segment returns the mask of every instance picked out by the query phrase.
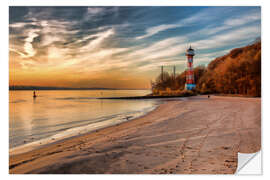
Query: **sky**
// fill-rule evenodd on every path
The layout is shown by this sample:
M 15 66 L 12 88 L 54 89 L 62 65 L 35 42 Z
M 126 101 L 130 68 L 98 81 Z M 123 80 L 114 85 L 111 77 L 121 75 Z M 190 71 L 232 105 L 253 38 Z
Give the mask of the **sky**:
M 206 65 L 217 57 L 224 55 L 234 48 L 241 47 L 251 43 L 257 38 L 261 36 L 261 7 L 240 7 L 234 6 L 220 7 L 200 7 L 196 6 L 190 7 L 109 7 L 95 7 L 10 7 L 9 12 L 9 77 L 10 85 L 22 85 L 68 87 L 77 87 L 133 88 L 137 89 L 144 88 L 150 88 L 150 81 L 155 79 L 159 74 L 162 65 L 164 70 L 171 73 L 175 64 L 177 73 L 183 72 L 186 67 L 185 51 L 190 45 L 195 49 L 194 66 Z

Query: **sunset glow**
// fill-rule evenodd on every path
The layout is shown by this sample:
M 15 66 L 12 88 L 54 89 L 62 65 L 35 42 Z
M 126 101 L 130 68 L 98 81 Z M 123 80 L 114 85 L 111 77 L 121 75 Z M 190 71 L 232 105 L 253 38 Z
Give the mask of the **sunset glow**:
M 10 85 L 24 85 L 70 87 L 95 87 L 118 88 L 150 88 L 150 82 L 160 73 L 160 66 L 164 65 L 166 71 L 172 72 L 172 66 L 176 65 L 177 73 L 182 72 L 186 66 L 185 50 L 191 44 L 196 51 L 194 59 L 194 66 L 206 65 L 216 57 L 221 56 L 228 52 L 233 48 L 249 44 L 261 35 L 260 25 L 261 17 L 259 7 L 10 7 L 9 41 L 10 69 Z

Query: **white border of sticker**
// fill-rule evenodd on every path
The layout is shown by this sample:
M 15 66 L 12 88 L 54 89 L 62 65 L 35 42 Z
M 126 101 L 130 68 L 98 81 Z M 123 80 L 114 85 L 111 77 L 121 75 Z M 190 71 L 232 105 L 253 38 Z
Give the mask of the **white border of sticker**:
M 270 84 L 266 77 L 270 77 L 270 71 L 268 70 L 270 61 L 269 51 L 270 45 L 270 11 L 269 0 L 166 0 L 168 1 L 162 0 L 1 0 L 0 9 L 0 20 L 1 24 L 0 33 L 0 69 L 1 86 L 0 90 L 1 124 L 1 138 L 2 142 L 0 150 L 1 159 L 0 170 L 2 179 L 12 178 L 27 179 L 36 179 L 36 175 L 9 175 L 8 172 L 8 107 L 8 32 L 8 6 L 261 6 L 262 8 L 262 137 L 262 150 L 253 160 L 258 157 L 263 164 L 262 156 L 263 149 L 269 149 L 269 145 L 270 141 L 263 142 L 263 139 L 269 139 L 266 137 L 270 137 L 270 131 L 264 132 L 264 127 L 270 127 L 270 114 L 264 109 L 269 109 L 270 105 Z M 93 175 L 89 176 L 77 175 L 60 176 L 50 175 L 50 178 L 60 178 L 64 177 L 67 179 L 81 178 L 79 179 L 99 178 L 122 179 L 128 179 L 130 180 L 140 178 L 148 178 L 149 176 L 145 175 L 136 176 L 132 175 L 112 175 L 108 176 L 104 175 Z M 264 171 L 261 170 L 264 175 L 259 178 L 265 178 L 269 179 L 270 169 L 269 165 L 264 167 L 262 163 L 259 163 Z M 179 176 L 171 175 L 155 175 L 154 179 L 167 178 L 175 178 L 179 179 Z M 217 178 L 215 175 L 205 175 L 198 178 L 206 179 Z M 181 175 L 188 179 L 194 179 L 199 177 L 197 175 Z M 245 176 L 239 176 L 232 175 L 229 178 L 241 178 L 245 179 L 249 177 Z M 270 159 L 269 153 L 265 153 L 263 159 Z M 48 176 L 38 176 L 39 179 L 45 179 L 47 180 Z M 218 178 L 227 178 L 227 176 L 218 175 Z M 252 165 L 252 162 L 247 164 Z M 149 177 L 152 178 L 153 174 Z M 244 166 L 248 168 L 250 166 Z

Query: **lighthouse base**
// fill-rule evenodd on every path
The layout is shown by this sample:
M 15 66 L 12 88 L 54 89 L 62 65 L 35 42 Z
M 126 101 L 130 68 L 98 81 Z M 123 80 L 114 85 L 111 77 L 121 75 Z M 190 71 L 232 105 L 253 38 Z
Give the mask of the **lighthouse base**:
M 196 85 L 194 84 L 185 84 L 185 89 L 188 90 L 192 90 L 196 88 Z

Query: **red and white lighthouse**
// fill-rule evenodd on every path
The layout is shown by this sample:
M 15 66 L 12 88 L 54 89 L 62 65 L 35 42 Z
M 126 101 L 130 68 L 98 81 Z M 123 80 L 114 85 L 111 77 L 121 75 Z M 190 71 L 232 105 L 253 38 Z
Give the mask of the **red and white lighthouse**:
M 186 79 L 185 89 L 190 90 L 195 89 L 196 85 L 194 79 L 193 62 L 193 57 L 195 54 L 194 49 L 191 48 L 191 45 L 190 48 L 186 50 L 187 62 Z

